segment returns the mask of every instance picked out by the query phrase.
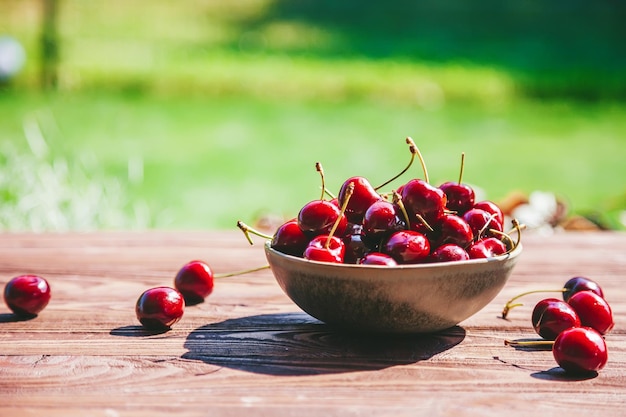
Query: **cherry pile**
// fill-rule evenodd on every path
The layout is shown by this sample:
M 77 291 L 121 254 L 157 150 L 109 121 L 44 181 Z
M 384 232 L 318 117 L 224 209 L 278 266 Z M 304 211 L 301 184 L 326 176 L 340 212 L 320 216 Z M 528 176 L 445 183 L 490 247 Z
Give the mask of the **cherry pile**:
M 608 360 L 608 352 L 604 336 L 614 328 L 613 314 L 610 305 L 605 299 L 601 287 L 594 281 L 585 277 L 578 276 L 568 280 L 561 289 L 553 290 L 537 290 L 525 292 L 513 298 L 506 303 L 501 316 L 505 319 L 511 309 L 522 304 L 513 304 L 517 299 L 528 294 L 553 291 L 562 293 L 563 299 L 553 298 L 546 298 L 539 301 L 535 306 L 531 315 L 531 322 L 534 330 L 544 340 L 519 342 L 506 340 L 505 344 L 515 346 L 551 346 L 554 357 L 559 366 L 569 373 L 576 374 L 596 372 L 604 368 Z
M 424 160 L 412 139 L 406 138 L 412 158 L 402 172 L 376 188 L 365 177 L 355 176 L 344 181 L 336 198 L 326 191 L 323 170 L 320 163 L 315 164 L 322 180 L 322 193 L 320 198 L 309 202 L 302 207 L 297 216 L 281 225 L 272 236 L 265 235 L 239 221 L 238 226 L 247 234 L 251 233 L 271 239 L 271 247 L 283 253 L 317 261 L 370 265 L 394 265 L 457 261 L 498 256 L 512 251 L 519 243 L 520 225 L 513 220 L 514 230 L 519 234 L 515 242 L 504 229 L 504 215 L 498 205 L 490 201 L 475 201 L 476 197 L 472 187 L 462 182 L 464 154 L 462 156 L 459 180 L 446 182 L 437 187 L 430 184 Z M 384 194 L 380 190 L 405 173 L 414 161 L 416 154 L 422 165 L 425 179 L 415 178 Z

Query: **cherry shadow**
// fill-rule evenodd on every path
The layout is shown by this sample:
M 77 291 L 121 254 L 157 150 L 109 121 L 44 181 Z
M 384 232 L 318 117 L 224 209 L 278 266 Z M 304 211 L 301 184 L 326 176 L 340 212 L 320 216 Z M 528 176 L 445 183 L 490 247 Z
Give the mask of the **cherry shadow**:
M 12 313 L 0 313 L 0 323 L 22 322 L 31 320 L 37 317 L 37 315 L 30 315 L 28 316 L 20 315 Z
M 163 334 L 169 331 L 171 329 L 153 330 L 147 329 L 140 325 L 126 325 L 128 326 L 123 326 L 110 330 L 109 334 L 113 336 L 134 337 L 143 337 Z
M 197 328 L 189 334 L 184 345 L 188 352 L 183 355 L 184 359 L 201 361 L 210 364 L 260 374 L 297 376 L 377 370 L 397 365 L 409 364 L 428 359 L 457 345 L 465 338 L 465 330 L 457 326 L 435 334 L 398 336 L 394 335 L 374 335 L 351 333 L 329 326 L 303 313 L 259 315 L 227 320 Z
M 598 372 L 594 371 L 586 373 L 576 374 L 571 374 L 566 372 L 563 368 L 559 367 L 554 367 L 548 370 L 536 372 L 531 374 L 531 377 L 542 380 L 571 382 L 569 381 L 580 381 L 587 380 L 595 378 L 599 375 Z

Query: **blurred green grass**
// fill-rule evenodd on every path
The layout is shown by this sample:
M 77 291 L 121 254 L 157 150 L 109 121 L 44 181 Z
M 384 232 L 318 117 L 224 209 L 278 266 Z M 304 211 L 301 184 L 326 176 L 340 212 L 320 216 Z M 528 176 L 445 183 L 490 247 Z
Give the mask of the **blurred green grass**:
M 379 184 L 403 168 L 409 158 L 404 138 L 412 135 L 426 158 L 432 183 L 457 179 L 461 152 L 467 153 L 465 180 L 484 189 L 485 197 L 498 200 L 512 191 L 548 190 L 566 199 L 575 213 L 599 212 L 612 224 L 626 205 L 624 151 L 626 147 L 626 107 L 620 98 L 626 81 L 618 75 L 623 57 L 611 62 L 613 44 L 570 65 L 558 65 L 560 56 L 526 50 L 527 61 L 514 54 L 503 39 L 486 36 L 486 28 L 461 44 L 437 37 L 432 25 L 425 28 L 362 31 L 369 15 L 356 16 L 353 24 L 329 2 L 315 3 L 337 19 L 313 20 L 310 1 L 296 6 L 270 0 L 164 2 L 90 2 L 63 0 L 60 18 L 62 54 L 59 91 L 43 93 L 37 89 L 37 60 L 32 58 L 11 87 L 0 92 L 0 145 L 11 144 L 11 157 L 32 153 L 23 130 L 25 121 L 36 120 L 49 148 L 44 164 L 91 160 L 92 181 L 114 180 L 126 194 L 112 197 L 129 218 L 124 222 L 96 218 L 91 227 L 232 228 L 238 219 L 251 220 L 268 213 L 292 217 L 303 203 L 318 197 L 320 182 L 313 163 L 323 163 L 329 187 L 335 192 L 346 177 L 362 174 Z M 0 18 L 0 28 L 20 39 L 33 57 L 37 49 L 38 23 L 37 2 L 8 0 L 8 14 Z M 86 184 L 67 179 L 66 188 L 75 188 L 74 199 L 84 198 Z M 524 41 L 523 24 L 505 40 Z M 588 31 L 588 36 L 606 40 L 609 23 L 602 32 Z M 431 4 L 440 20 L 447 11 Z M 417 165 L 406 177 L 422 175 Z M 457 32 L 462 20 L 457 10 L 455 17 Z M 406 32 L 420 42 L 409 43 Z M 545 33 L 535 32 L 535 44 Z M 499 48 L 508 54 L 489 53 Z M 583 65 L 595 61 L 597 68 Z M 574 38 L 574 48 L 583 40 Z M 414 52 L 424 59 L 410 58 Z

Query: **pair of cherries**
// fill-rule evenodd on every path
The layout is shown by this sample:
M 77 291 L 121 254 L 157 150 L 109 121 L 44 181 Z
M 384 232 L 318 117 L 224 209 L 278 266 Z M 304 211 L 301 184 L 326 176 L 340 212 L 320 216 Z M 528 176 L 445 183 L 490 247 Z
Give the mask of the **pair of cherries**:
M 271 238 L 271 247 L 278 251 L 312 260 L 339 263 L 389 265 L 455 261 L 492 257 L 504 254 L 514 249 L 519 242 L 514 242 L 503 230 L 504 215 L 501 209 L 491 201 L 476 202 L 475 193 L 471 186 L 462 183 L 464 154 L 461 163 L 461 173 L 458 181 L 445 182 L 438 187 L 430 185 L 423 158 L 412 140 L 407 138 L 412 159 L 402 172 L 380 186 L 374 188 L 365 177 L 355 176 L 344 181 L 336 198 L 327 199 L 321 164 L 317 163 L 316 167 L 322 178 L 322 196 L 304 205 L 296 217 L 282 224 Z M 388 193 L 382 195 L 379 190 L 406 172 L 413 162 L 415 155 L 419 156 L 424 172 L 424 179 L 412 179 Z
M 601 287 L 594 281 L 585 277 L 573 277 L 566 282 L 562 289 L 557 290 L 563 293 L 563 299 L 553 298 L 547 298 L 540 301 L 536 304 L 532 312 L 531 319 L 532 325 L 537 334 L 544 339 L 546 343 L 536 342 L 505 342 L 508 344 L 526 346 L 546 344 L 551 345 L 554 358 L 561 368 L 567 372 L 576 374 L 600 371 L 606 364 L 608 360 L 608 352 L 604 336 L 611 331 L 614 326 L 613 315 L 610 305 L 605 299 Z M 517 299 L 530 293 L 545 292 L 545 290 L 536 290 L 521 294 L 508 301 L 503 310 L 503 319 L 507 316 L 510 309 L 521 304 L 511 304 Z

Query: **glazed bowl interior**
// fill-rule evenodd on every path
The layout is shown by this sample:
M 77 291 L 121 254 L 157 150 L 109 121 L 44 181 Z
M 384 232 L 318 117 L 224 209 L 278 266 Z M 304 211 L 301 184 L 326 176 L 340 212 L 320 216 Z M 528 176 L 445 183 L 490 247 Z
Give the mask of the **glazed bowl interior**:
M 475 314 L 492 301 L 505 285 L 522 250 L 521 244 L 508 254 L 488 259 L 411 265 L 400 265 L 395 267 L 337 264 L 313 261 L 281 253 L 271 248 L 270 242 L 266 242 L 265 251 L 268 262 L 279 285 L 288 297 L 306 313 L 330 325 L 356 332 L 405 334 L 412 333 L 432 333 L 452 327 Z

